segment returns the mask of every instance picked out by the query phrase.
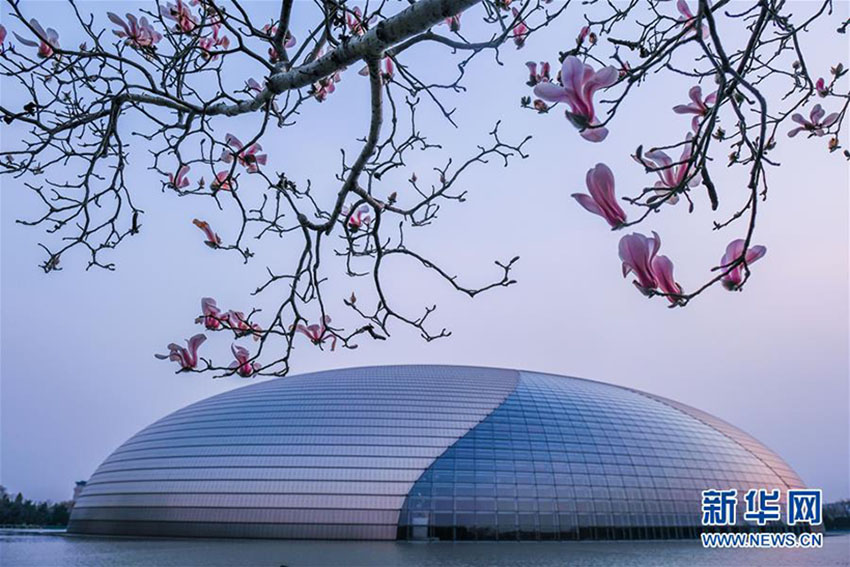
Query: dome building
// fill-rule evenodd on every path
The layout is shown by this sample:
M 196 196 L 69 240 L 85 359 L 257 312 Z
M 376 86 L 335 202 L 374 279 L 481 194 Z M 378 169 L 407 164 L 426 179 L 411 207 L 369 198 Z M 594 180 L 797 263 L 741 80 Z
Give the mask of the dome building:
M 701 529 L 701 490 L 737 488 L 740 506 L 749 488 L 780 488 L 784 504 L 785 490 L 805 485 L 783 460 L 746 433 L 704 412 L 651 394 L 589 380 L 516 370 L 447 366 L 388 366 L 327 371 L 261 382 L 220 394 L 178 410 L 139 432 L 113 452 L 95 471 L 73 508 L 68 532 L 81 534 L 322 539 L 436 539 L 448 540 L 631 539 L 696 537 Z

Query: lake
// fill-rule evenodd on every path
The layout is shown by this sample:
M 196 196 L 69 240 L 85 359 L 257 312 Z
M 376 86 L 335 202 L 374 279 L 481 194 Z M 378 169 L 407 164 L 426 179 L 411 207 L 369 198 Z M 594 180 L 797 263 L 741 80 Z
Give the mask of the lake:
M 60 532 L 0 530 L 0 563 L 5 567 L 110 567 L 139 566 L 176 567 L 251 566 L 286 567 L 337 565 L 350 567 L 365 566 L 458 567 L 487 566 L 520 566 L 549 567 L 565 565 L 576 566 L 688 566 L 850 566 L 850 534 L 830 535 L 824 538 L 824 547 L 816 550 L 704 550 L 698 541 L 592 542 L 409 543 L 405 542 L 337 542 L 262 540 L 176 539 L 140 539 L 70 536 Z

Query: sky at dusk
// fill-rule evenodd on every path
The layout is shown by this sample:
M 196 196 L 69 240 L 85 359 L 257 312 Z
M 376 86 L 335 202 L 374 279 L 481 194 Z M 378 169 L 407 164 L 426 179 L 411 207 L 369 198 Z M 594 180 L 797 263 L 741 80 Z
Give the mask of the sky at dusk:
M 582 22 L 578 5 L 519 51 L 507 45 L 499 63 L 484 54 L 467 70 L 466 93 L 445 97 L 457 109 L 455 129 L 422 100 L 422 130 L 443 150 L 414 156 L 402 172 L 381 182 L 384 196 L 397 189 L 404 203 L 404 180 L 414 171 L 421 180 L 436 179 L 435 167 L 473 154 L 499 119 L 505 139 L 519 140 L 531 133 L 527 158 L 505 169 L 497 162 L 473 168 L 461 186 L 469 191 L 466 202 L 445 205 L 436 223 L 408 234 L 409 243 L 473 286 L 499 275 L 492 261 L 520 255 L 515 275 L 519 283 L 469 300 L 415 264 L 397 261 L 386 274 L 391 297 L 411 315 L 435 303 L 432 326 L 451 329 L 452 337 L 426 344 L 414 330 L 396 325 L 388 342 L 360 341 L 357 350 L 322 351 L 301 339 L 292 357 L 293 373 L 363 365 L 443 363 L 517 368 L 590 378 L 652 392 L 707 411 L 747 431 L 783 457 L 811 487 L 823 488 L 827 501 L 850 497 L 850 418 L 848 304 L 848 162 L 838 153 L 828 154 L 825 138 L 780 137 L 772 158 L 783 165 L 769 170 L 769 198 L 760 208 L 754 242 L 768 247 L 741 294 L 714 287 L 683 309 L 668 309 L 662 298 L 644 299 L 621 273 L 616 246 L 621 235 L 579 207 L 569 194 L 585 191 L 585 172 L 599 161 L 612 167 L 619 195 L 634 194 L 653 181 L 630 156 L 637 147 L 677 143 L 690 126 L 690 118 L 671 113 L 672 105 L 687 103 L 688 79 L 662 74 L 640 86 L 621 107 L 603 144 L 584 142 L 558 111 L 543 116 L 520 108 L 528 60 L 556 59 L 558 51 L 572 46 Z M 193 324 L 203 296 L 213 296 L 226 308 L 275 307 L 275 291 L 255 299 L 249 295 L 263 279 L 267 267 L 282 268 L 293 251 L 285 237 L 252 244 L 258 254 L 246 267 L 237 256 L 208 249 L 191 219 L 208 218 L 224 239 L 233 238 L 232 209 L 217 210 L 207 201 L 163 192 L 140 139 L 131 139 L 131 187 L 145 213 L 141 232 L 109 255 L 116 271 L 87 270 L 81 254 L 62 259 L 63 270 L 47 275 L 41 270 L 43 232 L 14 222 L 38 214 L 37 203 L 17 180 L 0 176 L 0 483 L 33 499 L 67 500 L 75 481 L 87 478 L 110 452 L 142 427 L 187 404 L 252 382 L 244 379 L 174 374 L 174 365 L 152 356 L 202 329 Z M 335 194 L 341 147 L 354 153 L 368 126 L 368 81 L 357 74 L 359 66 L 349 69 L 327 102 L 307 104 L 298 126 L 263 138 L 271 166 L 304 184 L 310 178 L 320 199 Z M 721 206 L 713 213 L 701 187 L 694 190 L 696 209 L 690 215 L 684 202 L 651 216 L 637 232 L 657 231 L 686 291 L 704 283 L 729 241 L 746 233 L 743 219 L 722 231 L 711 231 L 713 221 L 723 221 L 746 199 L 745 170 L 717 165 L 713 171 Z M 813 76 L 828 75 L 831 66 L 848 59 L 847 38 L 832 31 L 850 15 L 849 2 L 836 2 L 836 13 L 802 38 Z M 328 260 L 325 293 L 334 322 L 357 323 L 342 301 L 355 289 L 361 301 L 370 301 L 368 282 L 346 278 L 337 263 Z M 406 53 L 404 62 L 433 78 L 453 77 L 455 59 L 442 47 L 426 47 Z M 68 7 L 61 3 L 32 1 L 24 9 L 64 33 Z M 218 125 L 217 132 L 249 136 L 257 120 L 242 118 Z M 214 336 L 203 347 L 223 360 L 231 343 Z M 10 149 L 24 132 L 3 126 L 2 149 Z M 21 104 L 19 95 L 4 85 L 0 93 L 3 106 Z M 103 3 L 81 3 L 106 27 Z M 274 2 L 254 2 L 248 6 L 272 17 Z M 795 12 L 810 9 L 811 3 L 797 1 Z M 131 117 L 125 126 L 128 132 L 140 123 Z M 11 27 L 5 5 L 0 20 Z

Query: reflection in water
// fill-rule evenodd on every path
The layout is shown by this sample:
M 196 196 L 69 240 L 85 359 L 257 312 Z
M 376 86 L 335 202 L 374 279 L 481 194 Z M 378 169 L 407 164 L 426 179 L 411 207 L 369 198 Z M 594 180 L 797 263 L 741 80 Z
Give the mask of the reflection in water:
M 357 566 L 465 567 L 478 566 L 522 566 L 551 567 L 564 565 L 577 566 L 718 566 L 762 565 L 771 567 L 794 566 L 850 566 L 850 534 L 834 535 L 824 538 L 824 547 L 819 550 L 705 550 L 695 541 L 595 542 L 460 543 L 342 542 L 267 540 L 144 539 L 84 537 L 17 531 L 0 531 L 0 564 L 18 567 L 78 567 L 127 567 L 140 566 L 175 567 L 252 566 L 287 567 L 332 565 Z

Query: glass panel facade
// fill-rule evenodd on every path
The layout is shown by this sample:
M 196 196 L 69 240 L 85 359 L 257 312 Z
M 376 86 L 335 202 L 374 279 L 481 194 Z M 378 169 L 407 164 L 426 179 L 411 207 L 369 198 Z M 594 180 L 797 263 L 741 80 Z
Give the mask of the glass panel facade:
M 712 488 L 783 488 L 802 487 L 802 482 L 780 459 L 749 436 L 711 416 L 676 403 L 631 390 L 585 380 L 522 372 L 516 390 L 504 403 L 439 457 L 425 472 L 410 491 L 400 515 L 399 537 L 403 539 L 434 538 L 450 540 L 485 539 L 628 539 L 697 537 L 700 523 L 701 490 Z

